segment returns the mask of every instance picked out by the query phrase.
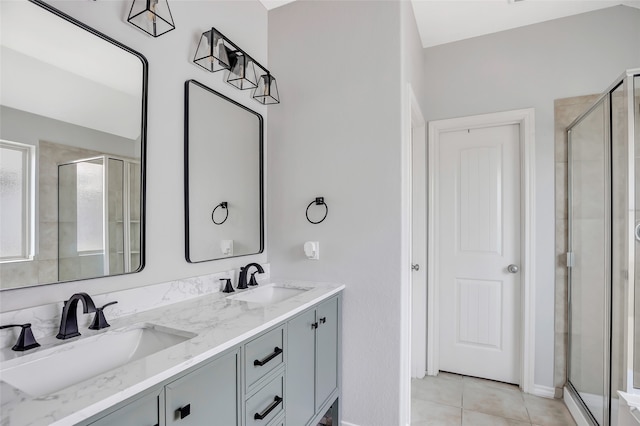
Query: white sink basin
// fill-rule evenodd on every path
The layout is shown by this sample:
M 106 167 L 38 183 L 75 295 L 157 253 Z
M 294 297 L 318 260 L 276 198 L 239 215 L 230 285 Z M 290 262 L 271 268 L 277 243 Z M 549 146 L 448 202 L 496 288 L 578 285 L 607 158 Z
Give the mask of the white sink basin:
M 47 395 L 100 374 L 155 353 L 193 338 L 197 334 L 146 324 L 118 330 L 111 330 L 104 333 L 64 344 L 4 363 L 0 372 L 0 379 L 28 394 L 35 397 Z
M 296 288 L 280 286 L 276 284 L 269 284 L 265 285 L 262 285 L 254 289 L 248 290 L 238 294 L 233 295 L 226 297 L 229 299 L 236 300 L 265 305 L 276 303 L 293 297 L 308 291 L 308 289 L 300 288 Z

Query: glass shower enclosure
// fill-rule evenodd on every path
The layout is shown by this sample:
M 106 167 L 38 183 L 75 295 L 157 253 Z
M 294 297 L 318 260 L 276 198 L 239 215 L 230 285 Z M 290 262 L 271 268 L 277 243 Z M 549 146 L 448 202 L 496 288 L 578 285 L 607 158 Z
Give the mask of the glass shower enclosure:
M 133 160 L 102 155 L 84 159 L 58 165 L 58 279 L 62 281 L 73 280 L 125 273 L 137 270 L 140 266 L 140 187 L 139 183 L 140 163 Z
M 612 426 L 617 424 L 617 391 L 640 392 L 640 350 L 636 350 L 640 344 L 640 315 L 634 315 L 634 311 L 640 308 L 640 281 L 636 275 L 636 266 L 640 259 L 640 211 L 635 208 L 640 205 L 640 172 L 636 172 L 636 164 L 640 165 L 640 69 L 626 71 L 595 103 L 568 127 L 569 159 L 569 251 L 566 256 L 569 273 L 568 315 L 568 392 L 586 419 L 595 425 Z

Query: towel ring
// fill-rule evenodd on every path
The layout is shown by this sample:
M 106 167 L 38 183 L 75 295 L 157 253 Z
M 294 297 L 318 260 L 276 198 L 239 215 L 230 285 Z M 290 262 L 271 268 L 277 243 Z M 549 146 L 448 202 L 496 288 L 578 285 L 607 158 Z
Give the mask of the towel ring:
M 228 218 L 229 214 L 229 211 L 227 202 L 220 202 L 213 210 L 211 216 L 211 218 L 214 224 L 219 225 L 225 223 Z M 215 213 L 218 208 L 223 208 L 226 212 L 226 214 L 223 220 L 219 222 L 216 221 L 214 217 Z
M 306 218 L 310 223 L 314 224 L 318 224 L 324 221 L 326 218 L 328 214 L 328 207 L 326 203 L 324 201 L 324 197 L 316 197 L 315 200 L 310 203 L 309 204 L 306 209 Z M 316 205 L 324 205 L 325 209 L 325 213 L 323 217 L 318 221 L 312 221 L 309 217 L 309 211 L 310 207 L 315 204 Z

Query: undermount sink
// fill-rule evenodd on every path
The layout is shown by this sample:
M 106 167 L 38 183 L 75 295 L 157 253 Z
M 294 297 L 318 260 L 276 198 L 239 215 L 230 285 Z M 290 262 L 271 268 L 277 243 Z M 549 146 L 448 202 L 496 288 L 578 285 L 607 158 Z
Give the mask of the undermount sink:
M 108 371 L 186 341 L 196 336 L 196 334 L 148 324 L 144 324 L 117 330 L 111 330 L 98 335 L 63 344 L 40 352 L 34 353 L 32 357 L 27 356 L 7 362 L 7 366 L 0 370 L 0 380 L 34 397 L 47 395 Z
M 245 291 L 241 293 L 229 296 L 226 298 L 230 299 L 265 305 L 271 304 L 283 301 L 308 291 L 308 289 L 300 288 L 287 287 L 275 284 L 269 284 L 265 285 L 262 285 L 257 288 Z

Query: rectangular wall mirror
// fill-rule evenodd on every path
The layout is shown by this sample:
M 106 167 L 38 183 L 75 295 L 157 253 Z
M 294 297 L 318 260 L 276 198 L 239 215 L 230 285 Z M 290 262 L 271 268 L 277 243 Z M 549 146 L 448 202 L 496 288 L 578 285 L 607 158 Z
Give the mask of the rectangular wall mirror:
M 263 120 L 261 115 L 193 80 L 185 82 L 185 181 L 186 259 L 191 263 L 262 253 L 264 244 L 263 195 Z
M 144 187 L 147 63 L 143 56 L 40 1 L 1 2 L 0 81 L 0 220 L 0 288 L 6 289 L 131 273 L 141 270 L 144 264 Z

